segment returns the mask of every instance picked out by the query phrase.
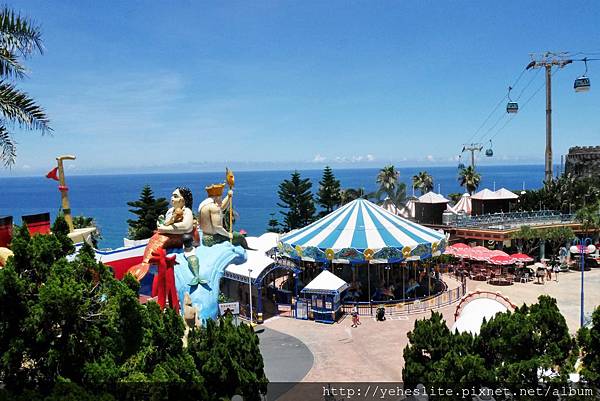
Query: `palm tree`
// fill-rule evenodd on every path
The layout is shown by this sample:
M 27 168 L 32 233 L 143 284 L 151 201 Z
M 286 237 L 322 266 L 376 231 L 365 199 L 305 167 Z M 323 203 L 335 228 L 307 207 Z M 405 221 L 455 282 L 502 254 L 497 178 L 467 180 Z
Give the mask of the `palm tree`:
M 396 191 L 399 183 L 399 173 L 393 165 L 388 165 L 380 170 L 377 176 L 376 183 L 379 184 L 379 187 L 375 194 L 376 198 L 379 202 L 384 194 L 390 199 L 394 199 L 396 195 Z
M 25 67 L 21 64 L 21 60 L 36 52 L 43 53 L 40 29 L 30 21 L 5 6 L 0 12 L 0 160 L 8 167 L 15 163 L 16 155 L 16 145 L 7 127 L 11 125 L 17 125 L 21 128 L 32 130 L 39 130 L 43 134 L 51 131 L 48 118 L 42 108 L 36 104 L 34 100 L 25 93 L 16 88 L 13 81 L 25 77 Z
M 344 205 L 354 200 L 359 199 L 367 199 L 367 200 L 375 198 L 376 193 L 369 193 L 365 192 L 365 189 L 361 187 L 362 188 L 350 188 L 342 189 L 340 192 L 341 201 L 341 205 Z
M 481 179 L 481 175 L 475 171 L 475 170 L 472 166 L 468 166 L 460 171 L 458 180 L 460 185 L 466 189 L 471 195 L 478 187 L 480 183 Z
M 577 221 L 581 224 L 581 227 L 586 237 L 590 232 L 593 236 L 600 228 L 600 202 L 590 205 L 585 206 L 580 209 L 576 212 L 575 219 Z
M 422 195 L 432 190 L 434 186 L 433 182 L 433 178 L 430 174 L 425 171 L 423 171 L 413 176 L 412 181 L 414 187 L 420 190 Z

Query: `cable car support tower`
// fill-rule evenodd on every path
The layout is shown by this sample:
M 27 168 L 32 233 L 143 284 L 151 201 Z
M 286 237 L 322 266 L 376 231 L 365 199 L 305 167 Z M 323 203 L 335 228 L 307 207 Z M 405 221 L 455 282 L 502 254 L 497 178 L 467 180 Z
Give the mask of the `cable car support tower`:
M 561 68 L 573 62 L 573 60 L 564 58 L 564 56 L 559 53 L 546 52 L 541 54 L 531 54 L 532 61 L 526 66 L 526 70 L 540 68 L 544 68 L 546 75 L 546 138 L 545 161 L 545 182 L 548 183 L 552 180 L 553 176 L 552 153 L 552 123 L 551 92 L 551 71 L 553 66 Z

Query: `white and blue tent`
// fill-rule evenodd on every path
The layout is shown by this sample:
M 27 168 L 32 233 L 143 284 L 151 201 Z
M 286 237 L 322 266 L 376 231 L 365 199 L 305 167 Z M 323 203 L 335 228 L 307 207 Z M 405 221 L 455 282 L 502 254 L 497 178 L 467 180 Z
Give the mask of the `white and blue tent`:
M 292 258 L 313 261 L 325 261 L 330 260 L 336 263 L 363 263 L 367 261 L 374 263 L 390 263 L 405 260 L 418 260 L 439 255 L 444 251 L 447 241 L 446 235 L 442 232 L 425 227 L 393 214 L 379 206 L 364 199 L 356 199 L 317 221 L 303 228 L 292 231 L 282 236 L 278 245 L 280 250 Z

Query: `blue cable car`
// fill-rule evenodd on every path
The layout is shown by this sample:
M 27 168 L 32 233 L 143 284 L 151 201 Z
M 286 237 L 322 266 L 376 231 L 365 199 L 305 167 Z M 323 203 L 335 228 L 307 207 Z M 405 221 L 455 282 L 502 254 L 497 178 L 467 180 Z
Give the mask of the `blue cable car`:
M 487 148 L 485 153 L 486 157 L 492 157 L 493 155 L 492 142 L 490 138 L 490 147 L 488 149 Z
M 507 113 L 512 114 L 514 114 L 518 112 L 518 103 L 513 101 L 512 100 L 510 97 L 510 93 L 512 89 L 513 88 L 509 86 L 508 91 L 508 97 L 509 101 L 507 104 L 506 109 Z
M 587 72 L 587 57 L 583 59 L 583 60 L 585 64 L 585 71 L 583 75 L 575 79 L 574 84 L 574 90 L 577 92 L 586 92 L 590 90 L 590 81 L 589 77 L 586 76 Z

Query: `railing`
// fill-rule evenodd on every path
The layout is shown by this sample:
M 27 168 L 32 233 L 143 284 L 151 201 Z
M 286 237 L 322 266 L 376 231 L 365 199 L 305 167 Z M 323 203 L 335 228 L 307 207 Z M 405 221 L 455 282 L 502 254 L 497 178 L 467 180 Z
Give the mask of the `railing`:
M 346 303 L 341 306 L 344 313 L 350 313 L 356 304 L 357 306 L 359 315 L 364 316 L 370 316 L 375 314 L 377 308 L 384 306 L 387 316 L 407 315 L 425 312 L 443 307 L 454 303 L 460 300 L 466 294 L 466 283 L 461 283 L 459 287 L 444 291 L 432 296 L 410 301 L 390 302 L 373 302 Z
M 574 214 L 564 214 L 559 211 L 549 210 L 539 210 L 541 211 L 522 212 L 500 213 L 489 214 L 473 216 L 460 216 L 449 225 L 458 228 L 485 228 L 491 230 L 504 230 L 517 227 L 521 225 L 541 225 L 553 222 L 566 223 L 575 222 Z

